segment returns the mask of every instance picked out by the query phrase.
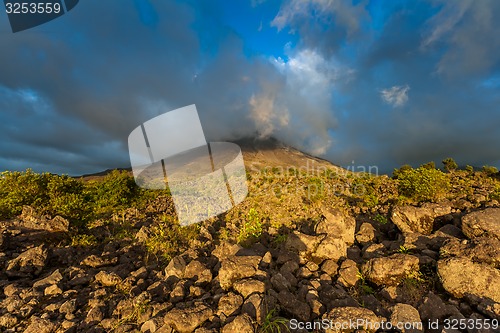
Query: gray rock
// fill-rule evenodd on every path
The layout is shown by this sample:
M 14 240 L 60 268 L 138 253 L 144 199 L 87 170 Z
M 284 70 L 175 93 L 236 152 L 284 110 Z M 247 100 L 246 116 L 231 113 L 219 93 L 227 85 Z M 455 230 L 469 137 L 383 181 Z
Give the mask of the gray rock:
M 281 273 L 277 273 L 272 275 L 270 281 L 274 289 L 279 292 L 282 291 L 291 289 L 291 285 L 288 279 L 286 279 Z
M 278 300 L 283 309 L 287 312 L 294 318 L 296 318 L 302 321 L 306 321 L 310 320 L 311 316 L 311 310 L 308 304 L 300 301 L 290 292 L 286 291 L 281 291 L 278 296 Z

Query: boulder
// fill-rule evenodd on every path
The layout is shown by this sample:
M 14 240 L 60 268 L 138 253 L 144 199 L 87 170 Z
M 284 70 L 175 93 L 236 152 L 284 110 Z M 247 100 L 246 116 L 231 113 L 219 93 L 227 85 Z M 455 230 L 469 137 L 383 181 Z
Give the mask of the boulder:
M 433 231 L 434 227 L 434 218 L 441 216 L 446 215 L 451 213 L 451 206 L 434 203 L 424 203 L 421 207 L 409 206 L 397 206 L 392 210 L 391 217 L 392 222 L 398 227 L 400 231 L 404 233 L 415 232 L 427 235 Z
M 224 333 L 231 333 L 235 332 L 244 333 L 253 333 L 254 331 L 253 325 L 252 323 L 252 319 L 249 315 L 245 314 L 241 314 L 235 318 L 230 322 L 224 325 L 221 332 Z
M 354 243 L 356 222 L 354 218 L 350 216 L 338 209 L 331 210 L 323 206 L 321 210 L 324 217 L 324 219 L 317 224 L 315 230 L 317 234 L 327 234 L 334 237 L 339 238 L 349 245 L 351 245 Z
M 390 317 L 390 321 L 394 327 L 398 327 L 398 328 L 402 325 L 401 329 L 400 329 L 402 333 L 415 333 L 424 332 L 423 328 L 423 324 L 420 317 L 418 310 L 408 304 L 398 303 L 392 307 L 392 313 Z
M 342 239 L 328 235 L 328 236 L 323 239 L 317 246 L 313 256 L 315 258 L 320 262 L 326 259 L 337 260 L 347 256 L 347 246 L 346 242 Z
M 165 323 L 173 328 L 180 333 L 189 333 L 194 331 L 195 329 L 212 316 L 212 310 L 208 307 L 202 304 L 198 304 L 183 309 L 179 308 L 175 308 L 171 310 L 165 315 L 164 319 Z
M 500 303 L 500 272 L 496 269 L 484 264 L 476 263 L 466 258 L 450 258 L 438 261 L 438 274 L 445 290 L 455 297 L 460 298 L 470 295 L 481 298 L 490 299 L 495 302 Z
M 256 256 L 230 256 L 222 261 L 218 276 L 221 287 L 225 290 L 228 290 L 233 284 L 235 282 L 241 279 L 248 278 L 254 276 L 257 272 L 259 263 L 262 257 Z
M 496 268 L 500 268 L 500 240 L 495 238 L 483 237 L 479 237 L 468 241 L 466 240 L 451 239 L 448 241 L 441 247 L 440 252 L 442 256 L 448 256 L 468 258 L 475 262 L 485 263 Z
M 15 277 L 19 277 L 38 276 L 42 271 L 45 266 L 47 259 L 48 254 L 46 248 L 42 245 L 29 249 L 22 253 L 17 257 L 9 261 L 7 265 L 6 271 L 7 275 Z
M 494 237 L 495 238 L 500 239 L 500 208 L 488 208 L 483 210 L 470 213 L 462 217 L 462 230 L 465 235 L 470 238 L 474 238 L 484 236 Z
M 338 307 L 333 309 L 322 317 L 332 323 L 325 331 L 325 333 L 342 332 L 351 333 L 363 331 L 364 332 L 375 333 L 379 327 L 378 325 L 386 318 L 379 317 L 372 311 L 368 309 L 359 307 L 352 307 L 349 306 L 345 307 Z
M 227 317 L 239 314 L 239 310 L 243 303 L 243 299 L 240 295 L 230 292 L 221 297 L 218 302 L 218 307 L 216 313 L 219 317 L 224 314 Z
M 363 264 L 361 270 L 366 279 L 378 285 L 394 286 L 399 284 L 403 279 L 417 273 L 419 269 L 419 261 L 418 257 L 411 255 L 398 253 L 387 257 L 374 258 Z

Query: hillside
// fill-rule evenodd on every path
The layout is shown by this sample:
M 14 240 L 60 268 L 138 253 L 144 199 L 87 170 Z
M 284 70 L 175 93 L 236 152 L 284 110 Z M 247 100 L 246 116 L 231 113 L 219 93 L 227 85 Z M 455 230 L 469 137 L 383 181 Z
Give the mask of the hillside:
M 336 332 L 341 323 L 357 322 L 357 332 L 400 332 L 394 328 L 400 323 L 422 322 L 426 332 L 442 332 L 448 320 L 473 319 L 469 332 L 495 332 L 500 315 L 500 187 L 497 171 L 491 168 L 459 170 L 449 166 L 446 173 L 427 164 L 418 168 L 404 167 L 396 171 L 393 177 L 354 173 L 272 140 L 262 141 L 240 140 L 247 171 L 249 195 L 240 205 L 220 216 L 188 227 L 179 227 L 169 190 L 144 190 L 136 187 L 129 171 L 115 171 L 75 178 L 45 174 L 5 172 L 0 179 L 0 327 L 2 332 L 263 332 Z M 487 330 L 476 330 L 478 323 L 491 325 Z M 423 332 L 416 324 L 414 330 L 406 328 L 405 332 Z

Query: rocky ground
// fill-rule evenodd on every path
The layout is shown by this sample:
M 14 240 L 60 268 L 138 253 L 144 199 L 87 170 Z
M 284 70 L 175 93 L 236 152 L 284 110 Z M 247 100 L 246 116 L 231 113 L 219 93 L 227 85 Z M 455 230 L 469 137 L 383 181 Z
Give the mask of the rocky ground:
M 136 239 L 111 242 L 94 247 L 55 246 L 57 238 L 69 227 L 62 218 L 47 220 L 36 215 L 27 207 L 19 218 L 3 224 L 0 285 L 2 289 L 0 325 L 3 332 L 218 332 L 253 332 L 257 328 L 279 326 L 283 319 L 296 319 L 303 322 L 324 319 L 339 321 L 363 319 L 374 321 L 410 322 L 451 319 L 500 319 L 500 208 L 485 208 L 463 214 L 449 203 L 394 207 L 390 222 L 384 224 L 371 220 L 357 219 L 338 209 L 324 210 L 324 218 L 310 233 L 292 230 L 286 240 L 277 246 L 269 246 L 259 242 L 246 248 L 226 241 L 213 242 L 216 230 L 209 225 L 200 227 L 205 242 L 203 247 L 190 249 L 173 258 L 164 269 L 146 262 L 140 237 L 152 226 L 137 225 Z M 469 329 L 464 332 L 492 332 L 496 330 Z M 445 332 L 461 332 L 450 328 Z
M 75 230 L 65 218 L 39 215 L 34 208 L 25 205 L 20 216 L 0 222 L 0 331 L 37 333 L 54 332 L 304 332 L 500 332 L 496 324 L 500 317 L 500 205 L 488 195 L 493 187 L 465 184 L 460 177 L 451 190 L 454 197 L 433 202 L 411 202 L 394 199 L 392 181 L 382 175 L 385 185 L 376 192 L 378 200 L 374 206 L 370 195 L 358 198 L 344 194 L 308 193 L 312 178 L 297 179 L 279 177 L 271 179 L 262 173 L 249 174 L 250 196 L 240 206 L 226 214 L 181 231 L 188 242 L 165 229 L 166 217 L 175 215 L 169 197 L 160 197 L 142 211 L 132 208 L 89 226 L 84 233 Z M 309 322 L 346 323 L 350 320 L 359 324 L 356 328 L 321 327 L 299 330 L 296 324 Z M 395 324 L 421 322 L 424 328 L 378 328 L 374 325 L 382 322 Z M 356 180 L 346 173 L 341 180 L 352 185 Z M 276 183 L 283 187 L 276 192 Z

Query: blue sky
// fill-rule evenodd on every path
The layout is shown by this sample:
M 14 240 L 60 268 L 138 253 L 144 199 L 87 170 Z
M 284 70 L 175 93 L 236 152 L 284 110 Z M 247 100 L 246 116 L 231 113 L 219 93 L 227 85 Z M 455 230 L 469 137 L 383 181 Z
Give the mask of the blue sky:
M 127 145 L 128 134 L 141 123 L 170 110 L 196 103 L 208 141 L 229 140 L 244 137 L 275 137 L 290 145 L 343 166 L 378 166 L 382 173 L 406 163 L 416 166 L 432 160 L 439 164 L 442 159 L 452 156 L 460 164 L 500 166 L 498 149 L 500 117 L 500 20 L 500 2 L 492 0 L 426 1 L 275 0 L 223 1 L 84 0 L 64 16 L 39 27 L 13 34 L 4 11 L 0 11 L 0 169 L 48 171 L 75 175 L 96 172 L 109 168 L 130 166 Z

